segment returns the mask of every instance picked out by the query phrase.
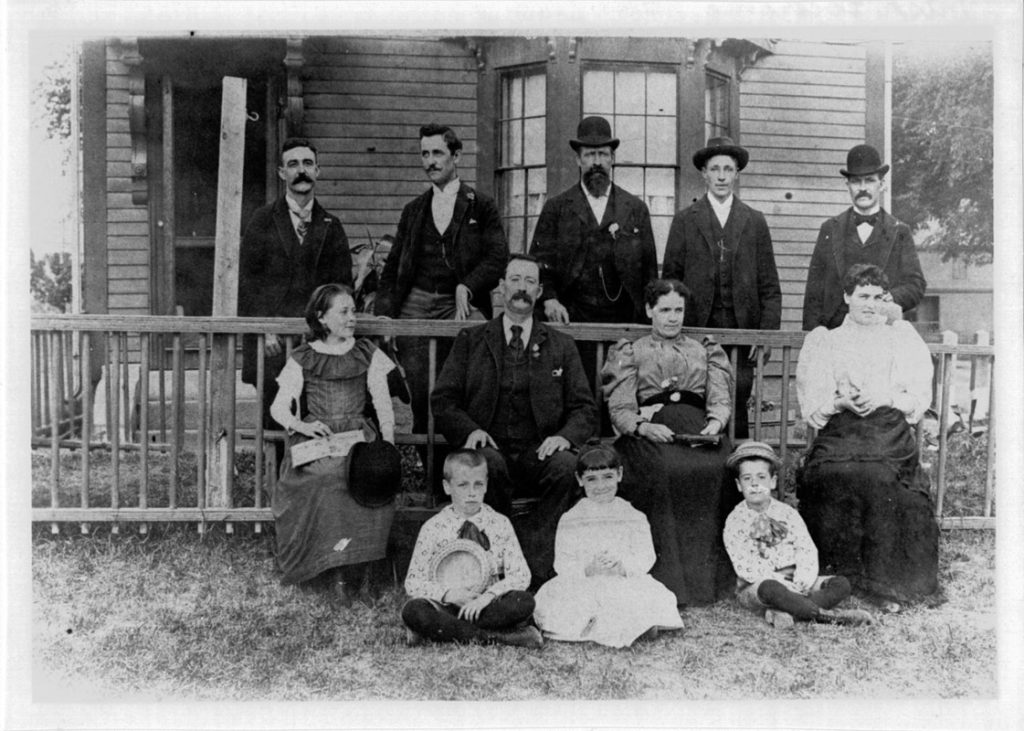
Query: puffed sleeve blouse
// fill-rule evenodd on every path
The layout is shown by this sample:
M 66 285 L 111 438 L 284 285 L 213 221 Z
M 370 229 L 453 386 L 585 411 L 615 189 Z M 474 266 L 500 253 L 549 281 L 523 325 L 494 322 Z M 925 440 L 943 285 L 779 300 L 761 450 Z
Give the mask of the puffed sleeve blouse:
M 610 349 L 602 371 L 603 392 L 607 402 L 612 423 L 620 433 L 633 433 L 638 423 L 644 420 L 639 413 L 639 405 L 667 389 L 690 391 L 705 398 L 706 406 L 706 419 L 714 418 L 725 426 L 731 415 L 733 374 L 725 351 L 711 338 L 705 338 L 702 343 L 682 335 L 670 340 L 653 334 L 640 338 L 632 343 L 622 340 Z
M 837 411 L 835 400 L 842 384 L 848 384 L 853 388 L 863 388 L 887 395 L 892 399 L 893 407 L 903 412 L 910 424 L 918 422 L 931 402 L 933 365 L 928 347 L 910 323 L 900 320 L 891 324 L 859 325 L 847 316 L 842 325 L 834 330 L 818 327 L 806 336 L 797 365 L 797 394 L 802 414 L 809 425 L 821 429 Z

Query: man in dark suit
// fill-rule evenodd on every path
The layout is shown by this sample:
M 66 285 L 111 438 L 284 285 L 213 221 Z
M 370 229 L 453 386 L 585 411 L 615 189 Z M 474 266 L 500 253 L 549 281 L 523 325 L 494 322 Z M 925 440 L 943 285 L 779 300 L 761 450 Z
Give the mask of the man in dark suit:
M 401 215 L 395 239 L 382 272 L 374 308 L 376 314 L 394 318 L 453 319 L 490 318 L 492 311 L 490 294 L 499 281 L 508 256 L 507 242 L 494 200 L 460 181 L 458 172 L 462 143 L 450 127 L 432 124 L 420 128 L 421 163 L 432 187 L 405 206 Z M 427 431 L 429 384 L 429 344 L 426 338 L 397 337 L 398 355 L 405 372 L 411 396 L 415 432 Z M 447 342 L 438 342 L 437 365 L 442 364 L 448 351 Z
M 646 284 L 657 277 L 657 256 L 649 211 L 644 202 L 611 182 L 611 173 L 619 140 L 613 137 L 608 120 L 591 115 L 579 123 L 576 138 L 568 142 L 576 154 L 581 176 L 580 182 L 544 204 L 537 223 L 530 251 L 540 262 L 543 310 L 547 321 L 560 323 L 591 322 L 627 323 L 647 321 L 643 293 Z M 588 380 L 593 386 L 597 369 L 595 344 L 580 342 L 579 348 Z
M 810 263 L 803 307 L 803 329 L 809 331 L 820 325 L 832 329 L 841 325 L 848 311 L 841 282 L 848 268 L 855 264 L 872 264 L 882 268 L 891 283 L 887 316 L 891 320 L 916 307 L 923 297 L 926 285 L 909 226 L 881 208 L 881 200 L 890 166 L 882 164 L 879 153 L 870 145 L 862 144 L 851 148 L 847 156 L 847 168 L 839 170 L 844 178 L 854 206 L 822 223 Z
M 578 487 L 574 475 L 575 457 L 572 451 L 593 435 L 596 427 L 596 406 L 572 338 L 533 318 L 535 304 L 541 292 L 539 265 L 532 256 L 512 255 L 500 284 L 505 313 L 481 325 L 460 331 L 431 395 L 437 426 L 449 444 L 483 451 L 489 465 L 489 483 L 485 501 L 498 511 L 511 516 L 511 499 L 528 496 L 540 498 L 535 510 L 515 525 L 536 585 L 552 576 L 555 531 L 559 518 L 576 500 Z
M 278 173 L 286 188 L 285 195 L 254 213 L 245 231 L 240 249 L 238 315 L 245 317 L 302 317 L 309 297 L 318 286 L 327 283 L 352 284 L 351 257 L 345 232 L 339 219 L 325 211 L 315 198 L 314 192 L 319 173 L 316 148 L 305 138 L 289 138 L 283 143 Z M 269 409 L 277 390 L 276 378 L 285 362 L 285 346 L 273 332 L 265 335 L 265 367 L 263 384 L 257 384 L 257 335 L 243 336 L 243 382 L 263 388 L 263 423 L 265 428 L 280 428 L 270 416 Z
M 691 327 L 779 330 L 781 318 L 781 292 L 770 233 L 764 215 L 741 201 L 733 194 L 740 171 L 746 167 L 749 157 L 747 150 L 733 143 L 729 136 L 709 139 L 706 146 L 693 154 L 693 163 L 703 176 L 707 194 L 676 214 L 670 226 L 662 276 L 682 280 L 694 295 L 687 300 L 684 325 Z M 757 349 L 744 347 L 737 352 L 736 395 L 734 415 L 735 437 L 746 438 L 749 432 L 747 404 L 754 382 L 754 366 L 758 357 Z M 771 350 L 765 349 L 762 357 L 766 362 Z

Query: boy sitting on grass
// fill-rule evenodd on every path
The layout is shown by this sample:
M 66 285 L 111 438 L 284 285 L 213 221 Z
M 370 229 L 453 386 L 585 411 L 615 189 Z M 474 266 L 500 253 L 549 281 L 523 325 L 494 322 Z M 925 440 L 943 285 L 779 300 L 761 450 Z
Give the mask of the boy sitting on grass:
M 443 467 L 443 489 L 452 502 L 424 524 L 419 532 L 405 582 L 405 589 L 410 598 L 402 608 L 402 618 L 407 628 L 409 644 L 417 644 L 424 638 L 440 642 L 468 642 L 497 643 L 535 648 L 543 645 L 539 629 L 529 623 L 535 606 L 534 599 L 525 589 L 529 586 L 531 575 L 510 521 L 482 502 L 487 488 L 488 471 L 485 458 L 476 450 L 458 449 L 448 454 Z M 482 548 L 486 559 L 482 587 L 446 585 L 437 573 L 436 560 L 450 550 L 452 541 L 472 541 Z
M 764 615 L 765 619 L 776 628 L 792 628 L 794 620 L 851 625 L 871 624 L 872 616 L 863 610 L 833 610 L 852 593 L 849 581 L 841 576 L 818 576 L 818 553 L 804 522 L 796 510 L 772 497 L 779 461 L 773 449 L 763 442 L 748 441 L 739 445 L 727 459 L 726 466 L 735 473 L 737 487 L 745 499 L 728 515 L 723 534 L 724 543 L 737 575 L 737 600 L 741 606 Z

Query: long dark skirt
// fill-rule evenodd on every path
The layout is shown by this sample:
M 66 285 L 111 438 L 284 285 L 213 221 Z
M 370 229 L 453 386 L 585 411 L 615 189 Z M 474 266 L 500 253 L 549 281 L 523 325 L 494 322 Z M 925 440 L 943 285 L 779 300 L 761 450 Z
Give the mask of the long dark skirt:
M 862 418 L 846 410 L 832 417 L 812 444 L 798 478 L 799 509 L 818 549 L 822 573 L 845 575 L 859 592 L 903 602 L 919 600 L 938 591 L 938 530 L 927 476 L 921 466 L 914 436 L 900 411 L 887 407 Z
M 693 447 L 677 444 L 657 444 L 640 437 L 622 436 L 614 443 L 623 460 L 624 472 L 620 495 L 645 515 L 650 523 L 657 560 L 650 574 L 675 593 L 679 605 L 699 606 L 711 603 L 734 587 L 734 575 L 722 544 L 721 535 L 725 517 L 741 496 L 728 478 L 723 463 L 732 449 L 727 436 L 718 447 Z M 677 433 L 697 433 L 704 427 L 705 415 L 703 410 L 687 404 L 668 404 L 651 421 L 668 424 Z
M 290 449 L 284 461 L 282 476 L 272 497 L 277 549 L 276 558 L 283 575 L 282 582 L 288 584 L 307 581 L 332 568 L 377 560 L 385 557 L 388 538 L 395 510 L 394 503 L 374 508 L 363 507 L 353 499 L 348 489 L 348 458 L 325 458 L 298 468 L 291 465 Z M 289 445 L 304 439 L 300 434 L 289 437 Z

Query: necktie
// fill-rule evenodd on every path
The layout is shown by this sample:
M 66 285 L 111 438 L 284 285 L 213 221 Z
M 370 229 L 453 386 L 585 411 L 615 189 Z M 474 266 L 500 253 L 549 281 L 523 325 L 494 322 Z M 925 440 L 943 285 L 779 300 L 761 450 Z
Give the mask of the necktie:
M 462 525 L 459 530 L 458 535 L 458 539 L 467 539 L 475 542 L 482 547 L 485 551 L 489 551 L 490 547 L 490 542 L 485 532 L 477 527 L 475 524 L 467 520 Z
M 854 223 L 856 227 L 864 223 L 868 223 L 872 226 L 876 226 L 878 219 L 878 212 L 868 215 L 863 215 L 858 213 L 854 213 Z
M 519 325 L 512 325 L 510 329 L 511 331 L 511 338 L 509 342 L 509 347 L 515 352 L 521 352 L 524 348 L 524 344 L 522 340 L 522 334 L 523 328 Z
M 311 224 L 311 214 L 303 218 L 300 213 L 300 219 L 297 228 L 297 233 L 300 243 L 303 244 Z

